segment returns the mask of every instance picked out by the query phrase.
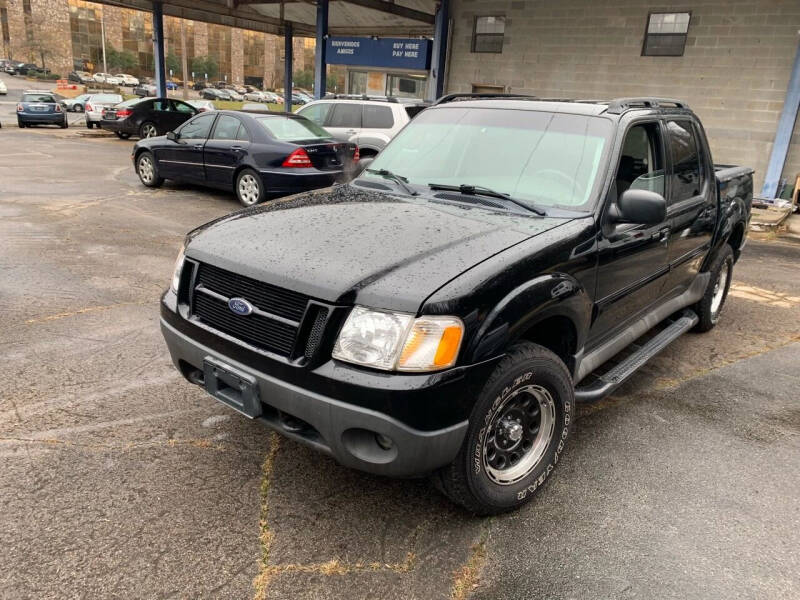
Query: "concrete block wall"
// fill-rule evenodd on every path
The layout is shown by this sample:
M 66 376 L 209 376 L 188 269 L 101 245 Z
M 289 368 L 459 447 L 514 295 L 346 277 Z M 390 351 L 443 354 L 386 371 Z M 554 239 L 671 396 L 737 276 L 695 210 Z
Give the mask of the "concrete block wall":
M 800 36 L 800 0 L 686 0 L 676 5 L 640 0 L 452 0 L 453 33 L 447 85 L 448 92 L 470 92 L 473 84 L 502 85 L 507 91 L 554 97 L 608 98 L 622 96 L 664 96 L 685 99 L 705 124 L 716 162 L 747 165 L 756 169 L 756 189 L 760 191 Z M 660 57 L 640 56 L 648 12 L 692 12 L 684 57 Z M 506 16 L 503 54 L 471 53 L 474 17 L 491 15 Z M 795 130 L 784 174 L 790 178 L 800 171 L 800 121 Z

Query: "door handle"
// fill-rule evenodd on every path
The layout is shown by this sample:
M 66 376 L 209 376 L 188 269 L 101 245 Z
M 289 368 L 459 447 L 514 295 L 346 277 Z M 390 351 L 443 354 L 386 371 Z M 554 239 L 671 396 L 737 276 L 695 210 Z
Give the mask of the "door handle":
M 234 151 L 242 151 L 243 149 L 243 147 L 241 146 L 235 145 L 230 147 L 230 149 Z
M 203 148 L 203 144 L 195 144 L 194 146 L 193 144 L 193 149 L 197 150 L 201 150 Z

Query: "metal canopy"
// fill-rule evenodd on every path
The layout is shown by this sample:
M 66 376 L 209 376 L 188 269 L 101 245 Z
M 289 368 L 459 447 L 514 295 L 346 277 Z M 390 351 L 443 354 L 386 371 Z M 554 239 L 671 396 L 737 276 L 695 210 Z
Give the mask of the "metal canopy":
M 282 2 L 278 0 L 162 0 L 163 14 L 202 22 L 213 23 L 275 34 L 285 34 L 284 23 L 291 23 L 293 35 L 313 37 L 316 31 L 317 6 L 314 0 L 295 0 Z M 436 0 L 330 0 L 329 15 L 329 34 L 334 35 L 378 35 L 405 36 L 432 35 L 434 27 Z M 100 3 L 153 12 L 153 0 L 94 0 Z

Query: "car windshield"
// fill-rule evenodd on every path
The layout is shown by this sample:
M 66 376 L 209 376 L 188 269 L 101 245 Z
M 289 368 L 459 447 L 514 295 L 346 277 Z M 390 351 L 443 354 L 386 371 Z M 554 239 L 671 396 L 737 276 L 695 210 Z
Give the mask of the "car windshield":
M 55 103 L 56 101 L 53 95 L 49 94 L 43 94 L 31 93 L 29 94 L 24 94 L 22 98 L 22 102 L 26 102 L 30 103 L 34 102 L 45 103 Z
M 483 187 L 508 195 L 517 200 L 531 205 L 556 206 L 571 209 L 588 209 L 603 180 L 597 175 L 608 154 L 613 131 L 612 122 L 602 117 L 523 110 L 453 107 L 422 111 L 381 153 L 361 177 L 382 179 L 375 171 L 385 170 L 406 178 L 409 184 L 426 187 L 430 184 Z
M 92 96 L 92 101 L 96 103 L 105 104 L 116 104 L 120 103 L 124 100 L 121 95 L 113 94 L 100 94 Z
M 279 116 L 273 117 L 261 117 L 257 119 L 262 126 L 275 138 L 282 141 L 295 141 L 312 139 L 316 138 L 323 139 L 330 139 L 330 135 L 326 130 L 314 123 L 304 118 L 294 118 Z

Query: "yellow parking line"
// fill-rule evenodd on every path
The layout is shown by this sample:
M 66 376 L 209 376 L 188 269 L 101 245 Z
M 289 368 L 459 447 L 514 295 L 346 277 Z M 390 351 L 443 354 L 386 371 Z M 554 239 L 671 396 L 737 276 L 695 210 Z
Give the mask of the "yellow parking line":
M 108 310 L 119 307 L 141 305 L 149 304 L 153 303 L 153 300 L 144 300 L 140 301 L 126 302 L 109 305 L 104 305 L 88 307 L 72 311 L 60 313 L 43 317 L 32 318 L 25 321 L 26 325 L 41 323 L 83 314 Z

